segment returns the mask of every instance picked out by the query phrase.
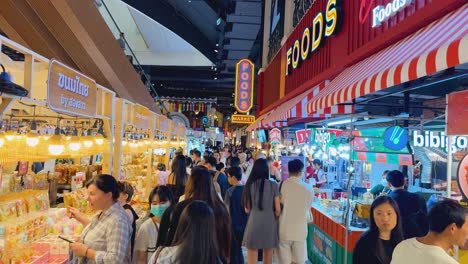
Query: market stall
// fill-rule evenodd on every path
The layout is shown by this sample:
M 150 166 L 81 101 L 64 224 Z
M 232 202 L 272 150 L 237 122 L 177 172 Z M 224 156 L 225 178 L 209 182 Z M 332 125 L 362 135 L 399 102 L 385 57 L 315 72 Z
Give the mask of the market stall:
M 58 233 L 73 239 L 79 235 L 83 227 L 75 221 L 67 217 L 66 209 L 54 209 L 49 205 L 55 205 L 58 196 L 63 196 L 65 201 L 69 198 L 65 192 L 80 190 L 86 180 L 99 173 L 110 173 L 112 165 L 113 135 L 113 120 L 115 93 L 99 85 L 91 78 L 55 60 L 49 60 L 0 35 L 1 46 L 24 56 L 24 61 L 11 60 L 2 52 L 1 57 L 3 71 L 0 86 L 0 112 L 2 120 L 2 132 L 0 136 L 0 164 L 2 172 L 0 178 L 0 263 L 68 263 L 69 244 L 57 238 Z M 57 189 L 65 194 L 57 195 Z M 76 199 L 72 202 L 84 201 Z

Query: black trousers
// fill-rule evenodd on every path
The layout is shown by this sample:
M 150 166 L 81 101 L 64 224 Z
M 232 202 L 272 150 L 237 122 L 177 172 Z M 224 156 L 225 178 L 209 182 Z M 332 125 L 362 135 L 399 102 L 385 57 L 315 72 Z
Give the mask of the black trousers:
M 238 232 L 232 231 L 231 242 L 231 253 L 230 264 L 244 264 L 244 257 L 242 251 L 242 242 L 244 233 L 242 232 Z

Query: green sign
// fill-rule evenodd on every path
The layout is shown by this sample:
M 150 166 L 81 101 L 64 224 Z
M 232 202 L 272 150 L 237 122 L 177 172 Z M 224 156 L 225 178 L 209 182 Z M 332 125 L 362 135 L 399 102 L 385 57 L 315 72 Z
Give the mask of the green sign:
M 313 245 L 312 249 L 315 256 L 319 259 L 319 263 L 329 264 L 336 263 L 334 257 L 335 255 L 336 257 L 336 243 L 325 233 L 320 229 L 318 228 L 314 228 L 313 231 Z

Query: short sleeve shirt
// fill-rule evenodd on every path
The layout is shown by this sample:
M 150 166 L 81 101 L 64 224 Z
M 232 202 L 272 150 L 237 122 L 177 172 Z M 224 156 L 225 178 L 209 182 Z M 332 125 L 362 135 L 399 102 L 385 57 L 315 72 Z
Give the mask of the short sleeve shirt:
M 158 234 L 159 226 L 149 217 L 141 226 L 138 231 L 135 241 L 135 251 L 140 251 L 147 252 L 148 256 L 148 262 L 151 257 L 156 250 L 156 246 Z

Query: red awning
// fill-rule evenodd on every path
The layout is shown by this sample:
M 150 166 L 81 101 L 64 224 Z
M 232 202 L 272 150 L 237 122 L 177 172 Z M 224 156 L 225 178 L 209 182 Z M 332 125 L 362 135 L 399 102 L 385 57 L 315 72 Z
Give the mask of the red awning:
M 356 98 L 390 87 L 468 62 L 468 3 L 459 9 L 434 22 L 395 44 L 368 58 L 348 68 L 340 74 L 317 96 L 312 98 L 307 104 L 307 112 L 310 116 L 322 109 L 348 102 Z

